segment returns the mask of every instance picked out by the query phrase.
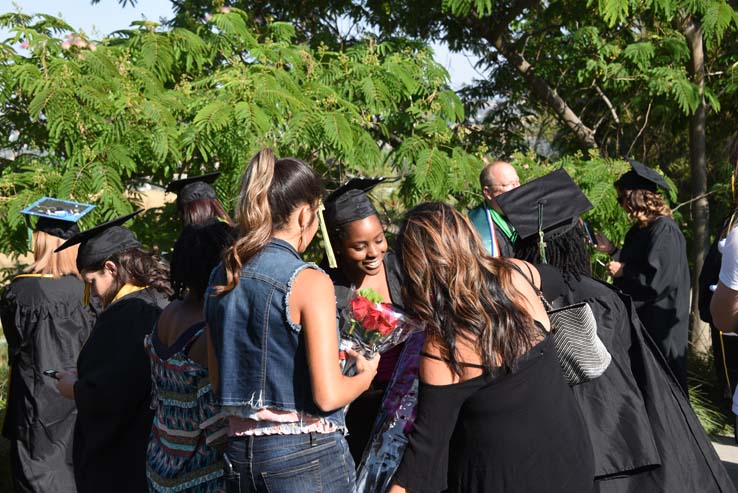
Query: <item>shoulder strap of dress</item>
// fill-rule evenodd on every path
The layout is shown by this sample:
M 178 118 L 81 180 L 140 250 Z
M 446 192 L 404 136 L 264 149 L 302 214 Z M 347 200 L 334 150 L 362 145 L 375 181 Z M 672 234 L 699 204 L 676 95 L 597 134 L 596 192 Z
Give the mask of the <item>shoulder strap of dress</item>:
M 530 277 L 526 276 L 518 266 L 515 263 L 511 262 L 509 264 L 523 276 L 537 294 L 543 305 L 546 311 L 552 310 L 553 308 L 550 302 L 543 296 L 543 292 L 534 284 L 533 279 L 533 275 L 532 270 L 530 266 L 527 262 L 525 264 L 529 272 Z
M 438 356 L 427 353 L 428 352 L 421 351 L 420 356 L 427 358 L 436 360 L 448 363 L 448 360 Z M 470 367 L 474 368 L 485 369 L 484 365 L 474 364 L 470 363 L 460 362 L 459 365 L 465 367 Z
M 529 264 L 525 261 L 525 265 L 529 273 L 529 276 L 526 275 L 516 263 L 511 261 L 507 263 L 520 274 L 531 286 L 535 291 L 540 293 L 539 287 L 536 287 L 533 280 L 534 278 L 532 271 Z
M 207 326 L 206 321 L 202 321 L 193 325 L 184 332 L 181 337 L 187 341 L 184 345 L 183 350 L 184 353 L 187 354 L 195 342 L 200 336 Z

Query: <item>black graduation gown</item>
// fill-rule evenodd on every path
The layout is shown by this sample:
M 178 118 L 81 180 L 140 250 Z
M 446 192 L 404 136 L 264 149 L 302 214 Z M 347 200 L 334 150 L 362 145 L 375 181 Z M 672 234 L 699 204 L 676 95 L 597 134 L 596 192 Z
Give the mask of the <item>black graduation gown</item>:
M 43 371 L 49 369 L 62 370 L 73 366 L 81 348 L 94 324 L 95 313 L 82 305 L 84 284 L 74 276 L 65 276 L 58 279 L 24 275 L 16 278 L 6 288 L 0 302 L 0 314 L 4 334 L 7 341 L 10 364 L 10 386 L 2 435 L 11 440 L 12 455 L 11 464 L 16 492 L 75 492 L 75 487 L 72 466 L 72 438 L 76 414 L 74 403 L 61 396 L 56 389 L 54 379 L 43 375 Z
M 346 422 L 349 433 L 347 439 L 350 451 L 356 465 L 360 462 L 371 435 L 372 428 L 378 414 L 386 384 L 378 385 L 375 381 L 371 388 L 365 392 L 352 402 L 346 414 Z M 344 322 L 342 314 L 348 308 L 353 286 L 340 269 L 326 269 L 328 262 L 324 260 L 321 264 L 333 281 L 337 305 L 337 319 L 340 328 Z M 385 254 L 384 261 L 385 273 L 392 302 L 402 307 L 402 300 L 400 275 L 400 268 L 394 252 L 389 251 Z M 398 357 L 402 350 L 402 344 L 388 351 L 395 351 Z
M 734 492 L 735 488 L 698 419 L 660 352 L 640 322 L 631 299 L 604 283 L 585 277 L 578 280 L 568 275 L 562 284 L 560 274 L 549 266 L 539 266 L 543 287 L 550 287 L 547 296 L 551 293 L 550 285 L 557 283 L 564 288 L 554 304 L 560 306 L 586 301 L 592 309 L 598 326 L 598 335 L 612 356 L 612 363 L 600 378 L 572 387 L 586 423 L 594 451 L 596 483 L 600 492 L 647 492 L 651 493 Z
M 615 279 L 614 284 L 632 298 L 641 321 L 662 352 L 685 392 L 687 391 L 687 359 L 689 312 L 690 308 L 690 276 L 686 248 L 686 241 L 677 224 L 670 217 L 660 217 L 643 228 L 635 224 L 626 235 L 623 247 L 616 257 L 618 261 L 625 263 L 622 277 Z
M 121 297 L 101 313 L 93 330 L 78 359 L 78 380 L 74 387 L 78 414 L 74 435 L 74 470 L 78 491 L 82 493 L 103 492 L 147 492 L 146 471 L 146 452 L 153 416 L 150 406 L 151 392 L 150 362 L 143 345 L 145 335 L 150 333 L 162 309 L 168 303 L 159 292 L 150 287 Z

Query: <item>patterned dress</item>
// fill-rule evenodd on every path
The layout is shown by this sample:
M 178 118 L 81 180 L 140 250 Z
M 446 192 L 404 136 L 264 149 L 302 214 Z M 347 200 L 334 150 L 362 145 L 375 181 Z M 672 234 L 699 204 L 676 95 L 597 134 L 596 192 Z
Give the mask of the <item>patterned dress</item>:
M 207 370 L 187 356 L 188 350 L 205 329 L 205 321 L 188 328 L 171 347 L 166 348 L 158 339 L 155 328 L 152 335 L 146 337 L 145 345 L 151 360 L 152 394 L 152 406 L 156 408 L 147 453 L 147 476 L 150 493 L 186 493 L 224 492 L 222 454 L 210 445 L 226 433 L 228 424 L 219 418 L 219 410 L 214 393 L 210 384 Z

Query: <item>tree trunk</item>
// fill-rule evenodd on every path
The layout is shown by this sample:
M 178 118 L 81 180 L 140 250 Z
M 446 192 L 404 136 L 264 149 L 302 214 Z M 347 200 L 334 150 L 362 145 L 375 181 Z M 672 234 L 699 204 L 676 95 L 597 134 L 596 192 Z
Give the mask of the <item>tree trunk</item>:
M 706 141 L 705 134 L 707 111 L 704 95 L 705 79 L 704 49 L 701 25 L 691 16 L 684 21 L 682 28 L 690 51 L 690 72 L 700 93 L 700 103 L 690 121 L 689 129 L 690 147 L 691 189 L 692 197 L 702 197 L 692 203 L 692 231 L 693 235 L 692 248 L 694 269 L 692 273 L 692 297 L 690 317 L 690 341 L 694 350 L 705 355 L 710 350 L 710 328 L 700 320 L 698 307 L 699 287 L 698 279 L 709 243 L 709 204 L 706 197 L 707 185 Z

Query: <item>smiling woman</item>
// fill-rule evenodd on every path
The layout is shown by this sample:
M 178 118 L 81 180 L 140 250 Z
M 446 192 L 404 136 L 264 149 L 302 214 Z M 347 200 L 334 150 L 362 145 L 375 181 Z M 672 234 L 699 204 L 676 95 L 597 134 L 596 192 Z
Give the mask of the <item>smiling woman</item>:
M 325 260 L 321 266 L 328 272 L 334 284 L 337 303 L 337 314 L 341 327 L 345 322 L 341 317 L 349 302 L 353 288 L 358 289 L 371 288 L 382 297 L 382 301 L 402 305 L 399 271 L 394 254 L 388 250 L 388 246 L 381 221 L 377 212 L 366 193 L 385 179 L 354 178 L 328 196 L 326 203 L 326 222 L 331 243 L 336 252 L 337 268 L 329 269 Z M 347 427 L 350 433 L 347 439 L 354 461 L 358 464 L 369 439 L 373 424 L 379 410 L 383 393 L 391 377 L 403 345 L 401 344 L 383 354 L 379 364 L 377 375 L 368 390 L 352 403 L 346 416 Z

